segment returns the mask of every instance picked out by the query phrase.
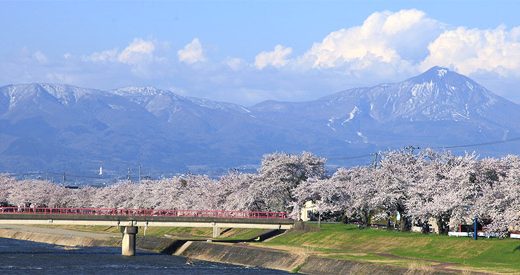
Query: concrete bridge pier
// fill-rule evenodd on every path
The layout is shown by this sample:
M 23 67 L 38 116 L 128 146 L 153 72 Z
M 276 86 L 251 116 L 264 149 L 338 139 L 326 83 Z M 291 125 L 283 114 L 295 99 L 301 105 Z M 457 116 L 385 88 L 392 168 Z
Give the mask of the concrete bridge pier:
M 121 230 L 123 234 L 122 245 L 122 255 L 125 256 L 135 256 L 136 246 L 136 235 L 138 232 L 138 227 L 134 226 L 125 226 L 121 228 Z
M 216 225 L 216 223 L 212 223 L 212 227 L 213 231 L 212 234 L 212 238 L 216 238 L 220 236 L 221 232 L 221 228 Z

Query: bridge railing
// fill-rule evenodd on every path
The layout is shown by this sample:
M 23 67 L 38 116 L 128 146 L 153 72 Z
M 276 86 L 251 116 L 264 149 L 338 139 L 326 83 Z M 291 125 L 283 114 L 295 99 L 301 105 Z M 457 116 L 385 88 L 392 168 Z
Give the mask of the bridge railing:
M 179 217 L 194 217 L 217 218 L 255 219 L 287 219 L 286 212 L 242 211 L 216 210 L 184 210 L 146 209 L 133 209 L 111 208 L 49 208 L 27 207 L 0 207 L 0 215 L 5 214 L 24 214 L 53 215 L 100 215 L 123 216 L 150 216 Z

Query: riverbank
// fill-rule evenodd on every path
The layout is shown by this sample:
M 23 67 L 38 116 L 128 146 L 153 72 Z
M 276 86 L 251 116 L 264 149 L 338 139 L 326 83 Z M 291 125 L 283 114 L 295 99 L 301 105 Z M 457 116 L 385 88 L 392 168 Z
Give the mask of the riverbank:
M 86 247 L 101 246 L 116 246 L 120 244 L 120 234 L 77 231 L 59 228 L 41 227 L 21 225 L 0 225 L 0 238 L 5 238 L 22 240 L 45 243 L 63 246 L 82 246 Z
M 373 274 L 441 274 L 461 272 L 470 273 L 471 269 L 464 266 L 444 262 L 425 259 L 409 258 L 383 253 L 371 255 L 360 250 L 334 249 L 326 246 L 330 244 L 342 245 L 344 237 L 334 233 L 327 226 L 319 231 L 293 231 L 265 242 L 254 242 L 250 243 L 236 242 L 238 238 L 247 239 L 260 232 L 256 231 L 237 231 L 225 232 L 224 238 L 215 242 L 208 242 L 204 241 L 211 232 L 207 230 L 193 229 L 189 232 L 182 231 L 185 240 L 188 232 L 192 241 L 182 241 L 176 240 L 169 234 L 179 234 L 178 229 L 154 231 L 148 231 L 147 236 L 143 236 L 144 230 L 138 237 L 137 244 L 139 248 L 167 254 L 173 254 L 193 259 L 240 265 L 261 267 L 310 274 L 346 274 L 350 273 Z M 116 228 L 74 228 L 74 230 L 52 227 L 46 227 L 10 226 L 10 228 L 0 227 L 0 237 L 11 238 L 69 246 L 119 246 L 121 236 Z M 367 247 L 372 246 L 373 242 L 366 240 Z M 234 243 L 216 242 L 234 240 Z M 102 233 L 95 233 L 88 230 L 95 230 Z M 297 243 L 295 238 L 300 238 Z
M 82 274 L 102 275 L 113 274 L 140 275 L 144 274 L 165 275 L 177 274 L 190 275 L 211 274 L 228 275 L 237 274 L 260 275 L 279 275 L 286 274 L 285 272 L 271 269 L 255 268 L 201 261 L 189 261 L 183 257 L 179 257 L 140 250 L 138 257 L 125 257 L 120 255 L 120 247 L 67 247 L 37 242 L 0 238 L 0 274 L 22 274 L 38 274 L 59 275 Z
M 192 259 L 215 262 L 247 266 L 256 266 L 265 268 L 310 274 L 337 274 L 358 273 L 362 271 L 375 274 L 402 274 L 408 269 L 389 267 L 381 267 L 376 265 L 334 260 L 310 256 L 304 253 L 293 253 L 281 250 L 252 246 L 245 243 L 221 243 L 196 240 L 202 236 L 195 236 L 195 241 L 183 241 L 153 236 L 138 236 L 137 246 L 141 249 L 180 256 Z M 8 226 L 0 226 L 0 238 L 7 238 L 31 241 L 71 247 L 86 246 L 119 246 L 121 236 L 112 231 L 100 233 L 81 231 L 52 227 L 43 227 L 10 225 Z M 248 233 L 243 232 L 229 236 L 229 239 L 245 236 L 250 237 Z

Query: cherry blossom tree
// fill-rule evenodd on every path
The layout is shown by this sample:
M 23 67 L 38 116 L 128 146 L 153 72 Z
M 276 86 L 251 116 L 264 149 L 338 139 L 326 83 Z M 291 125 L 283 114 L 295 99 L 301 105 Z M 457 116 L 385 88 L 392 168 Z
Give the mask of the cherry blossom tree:
M 511 156 L 479 159 L 475 154 L 455 155 L 448 152 L 425 149 L 416 153 L 411 150 L 399 150 L 383 152 L 380 164 L 376 167 L 369 166 L 338 169 L 329 179 L 325 175 L 325 160 L 310 153 L 294 154 L 276 153 L 265 155 L 258 172 L 249 174 L 233 171 L 217 179 L 202 175 L 192 175 L 154 180 L 145 180 L 139 183 L 123 181 L 103 187 L 84 186 L 78 189 L 71 189 L 48 181 L 31 179 L 16 179 L 7 175 L 0 175 L 0 205 L 46 207 L 97 207 L 165 209 L 206 209 L 288 211 L 296 219 L 301 207 L 308 201 L 313 201 L 320 213 L 330 213 L 358 220 L 367 226 L 375 216 L 388 218 L 398 215 L 401 219 L 401 230 L 407 230 L 413 220 L 427 224 L 431 219 L 435 220 L 441 232 L 447 231 L 449 226 L 470 223 L 475 215 L 490 231 L 505 235 L 508 231 L 520 229 L 520 156 Z
M 407 203 L 410 197 L 410 188 L 415 185 L 421 180 L 420 176 L 424 167 L 423 158 L 415 154 L 410 150 L 399 150 L 395 151 L 390 151 L 382 153 L 382 159 L 379 167 L 374 174 L 374 183 L 378 190 L 377 194 L 374 198 L 376 204 L 390 214 L 397 213 L 400 218 L 400 229 L 403 231 L 409 230 L 411 226 L 411 217 L 408 212 Z
M 427 148 L 418 155 L 424 160 L 420 162 L 423 166 L 419 176 L 420 180 L 409 187 L 409 198 L 406 203 L 409 215 L 415 219 L 421 220 L 427 225 L 432 218 L 436 221 L 439 233 L 443 233 L 447 232 L 453 210 L 459 206 L 461 202 L 455 191 L 460 188 L 459 183 L 460 177 L 453 178 L 453 174 L 452 169 L 460 165 L 466 164 L 467 162 L 472 160 L 473 156 L 457 157 L 448 152 L 436 152 Z
M 334 174 L 330 180 L 335 183 L 336 186 L 342 186 L 343 190 L 340 195 L 344 200 L 346 215 L 351 218 L 357 218 L 365 226 L 369 225 L 371 218 L 381 206 L 377 204 L 382 200 L 376 198 L 378 197 L 379 191 L 375 182 L 376 176 L 376 172 L 374 168 L 370 167 L 354 167 L 356 168 L 347 169 L 341 168 Z
M 491 232 L 497 233 L 501 236 L 505 236 L 509 230 L 518 230 L 520 227 L 520 158 L 517 156 L 507 156 L 499 160 L 495 159 L 486 159 L 482 161 L 482 166 L 487 167 L 483 172 L 485 181 L 488 183 L 483 186 L 482 194 L 476 204 L 477 213 L 481 218 L 485 218 L 492 222 L 486 228 Z
M 286 211 L 291 212 L 295 199 L 292 194 L 293 190 L 308 179 L 313 178 L 322 179 L 325 175 L 325 159 L 316 156 L 307 152 L 297 155 L 291 155 L 283 153 L 276 153 L 265 155 L 262 161 L 257 180 L 252 191 L 257 200 L 256 205 L 261 209 L 277 211 Z
M 254 189 L 254 185 L 258 182 L 258 176 L 254 174 L 232 172 L 220 178 L 218 191 L 216 196 L 220 198 L 223 209 L 228 210 L 256 210 L 259 208 L 257 204 L 257 199 L 254 195 L 260 192 Z
M 10 201 L 9 200 L 10 194 L 16 182 L 14 178 L 7 175 L 0 174 L 0 206 L 4 206 L 8 205 Z

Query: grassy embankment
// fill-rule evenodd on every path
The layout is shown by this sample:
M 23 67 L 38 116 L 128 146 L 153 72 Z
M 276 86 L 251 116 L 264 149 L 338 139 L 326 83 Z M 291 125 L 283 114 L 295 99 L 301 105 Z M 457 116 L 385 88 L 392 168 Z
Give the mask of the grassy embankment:
M 273 247 L 277 247 L 288 250 L 297 248 L 308 253 L 332 258 L 366 262 L 380 263 L 407 267 L 411 265 L 422 266 L 434 266 L 445 265 L 450 263 L 455 264 L 449 268 L 489 271 L 494 272 L 520 272 L 520 240 L 506 239 L 480 239 L 476 241 L 466 237 L 462 238 L 443 236 L 433 234 L 407 233 L 374 229 L 359 229 L 355 226 L 342 224 L 322 224 L 319 232 L 303 232 L 293 231 L 259 245 Z
M 212 228 L 204 228 L 166 227 L 150 227 L 145 229 L 140 226 L 138 233 L 138 237 L 142 237 L 146 236 L 151 237 L 155 237 L 192 240 L 204 240 L 211 239 L 212 233 Z M 223 231 L 221 237 L 217 239 L 229 241 L 242 240 L 248 240 L 253 239 L 267 231 L 260 229 L 231 229 Z M 117 227 L 101 226 L 88 226 L 66 225 L 54 226 L 48 225 L 50 226 L 39 226 L 42 227 L 53 227 L 78 231 L 91 232 L 102 232 L 115 234 L 120 233 L 120 229 Z
M 407 233 L 374 229 L 359 229 L 355 226 L 342 224 L 321 224 L 321 230 L 312 232 L 290 231 L 266 242 L 250 244 L 257 246 L 276 248 L 293 252 L 330 258 L 391 265 L 405 267 L 415 266 L 438 269 L 441 265 L 453 269 L 481 271 L 520 273 L 520 240 L 506 239 L 480 239 L 476 241 L 469 238 L 458 238 L 431 234 Z M 175 238 L 180 239 L 199 239 L 204 240 L 210 238 L 212 232 L 210 228 L 147 228 L 146 236 Z M 247 229 L 233 229 L 225 232 L 219 239 L 224 240 L 244 240 L 251 239 L 266 231 Z M 62 226 L 62 228 L 84 231 L 91 231 L 119 233 L 119 229 L 114 227 L 104 227 Z M 143 236 L 144 230 L 140 227 L 139 235 Z

